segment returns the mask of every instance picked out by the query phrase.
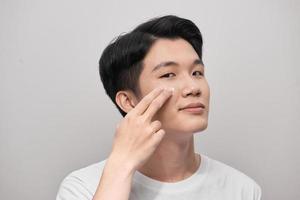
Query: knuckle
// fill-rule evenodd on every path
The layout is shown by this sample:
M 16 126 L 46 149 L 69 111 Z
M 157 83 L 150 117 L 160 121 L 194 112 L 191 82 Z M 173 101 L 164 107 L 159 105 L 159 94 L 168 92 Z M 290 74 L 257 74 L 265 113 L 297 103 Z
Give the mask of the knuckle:
M 165 130 L 163 129 L 160 130 L 161 134 L 165 134 Z
M 138 103 L 141 104 L 147 105 L 151 103 L 151 99 L 148 97 L 146 95 L 143 99 L 142 97 L 142 100 Z
M 149 101 L 150 103 L 151 99 L 149 96 L 145 96 L 147 97 L 144 97 L 144 102 L 148 103 Z
M 154 128 L 152 126 L 148 126 L 146 129 L 146 131 L 148 134 L 152 134 L 154 132 Z
M 153 101 L 152 105 L 155 107 L 159 107 L 157 108 L 161 107 L 161 103 L 160 102 L 156 100 L 157 101 Z
M 130 119 L 131 118 L 132 118 L 131 114 L 129 113 L 131 112 L 127 113 L 125 117 L 124 116 L 124 120 L 129 121 Z
M 165 131 L 162 129 L 161 129 L 156 133 L 161 134 L 165 134 Z
M 156 120 L 155 122 L 154 120 L 155 126 L 160 127 L 162 126 L 162 123 L 160 121 Z
M 135 122 L 138 126 L 143 126 L 143 125 L 145 122 L 145 120 L 141 117 L 140 117 L 136 119 Z
M 144 124 L 149 123 L 148 120 L 149 122 L 149 117 L 146 115 L 144 115 L 140 117 L 141 122 Z
M 134 114 L 129 112 L 128 114 L 127 112 L 127 115 L 125 117 L 127 121 L 133 121 L 136 117 Z

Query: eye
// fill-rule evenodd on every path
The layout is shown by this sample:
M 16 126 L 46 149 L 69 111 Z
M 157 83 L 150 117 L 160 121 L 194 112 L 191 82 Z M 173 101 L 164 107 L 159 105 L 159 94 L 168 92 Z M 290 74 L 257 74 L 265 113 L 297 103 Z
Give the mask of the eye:
M 163 75 L 159 78 L 167 77 L 167 78 L 171 77 L 168 75 L 172 74 L 176 75 L 173 73 L 168 73 Z
M 202 77 L 203 73 L 200 71 L 196 71 L 194 72 L 199 72 Z

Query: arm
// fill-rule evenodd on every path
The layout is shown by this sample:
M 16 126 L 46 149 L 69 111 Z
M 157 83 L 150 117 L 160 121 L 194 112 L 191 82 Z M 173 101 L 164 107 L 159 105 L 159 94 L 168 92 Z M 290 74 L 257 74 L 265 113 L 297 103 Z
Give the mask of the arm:
M 156 121 L 152 122 L 152 119 L 155 114 L 172 94 L 170 90 L 165 91 L 157 89 L 154 89 L 141 100 L 125 117 L 117 127 L 116 130 L 112 151 L 106 163 L 98 186 L 93 198 L 93 200 L 128 200 L 129 198 L 133 176 L 135 171 L 146 162 L 153 153 L 164 136 L 165 132 L 161 127 L 162 125 L 160 121 Z
M 111 157 L 109 157 L 103 170 L 101 178 L 97 189 L 93 198 L 93 200 L 124 200 L 128 200 L 130 192 L 132 180 L 134 174 L 134 170 L 128 166 L 124 166 L 123 164 L 118 162 L 118 161 Z

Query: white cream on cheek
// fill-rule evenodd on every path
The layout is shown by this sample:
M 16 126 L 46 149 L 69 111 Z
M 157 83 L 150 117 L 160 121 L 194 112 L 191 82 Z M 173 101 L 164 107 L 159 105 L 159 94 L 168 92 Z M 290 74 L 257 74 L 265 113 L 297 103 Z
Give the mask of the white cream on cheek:
M 168 86 L 164 86 L 163 88 L 171 91 L 172 92 L 172 96 L 175 92 L 175 88 L 173 87 Z

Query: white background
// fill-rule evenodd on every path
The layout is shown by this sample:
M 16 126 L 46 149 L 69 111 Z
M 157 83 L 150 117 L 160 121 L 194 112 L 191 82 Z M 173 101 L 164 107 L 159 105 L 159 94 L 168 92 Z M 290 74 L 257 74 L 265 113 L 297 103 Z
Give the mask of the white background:
M 177 1 L 140 1 L 78 1 L 56 0 L 42 1 L 0 0 L 0 171 L 0 199 L 37 199 L 50 200 L 55 198 L 60 182 L 71 171 L 105 159 L 110 152 L 115 125 L 122 118 L 104 91 L 98 72 L 98 61 L 103 50 L 113 38 L 124 32 L 128 32 L 137 25 L 153 17 L 168 14 L 173 14 L 192 20 L 199 28 L 203 35 L 204 42 L 203 53 L 207 79 L 211 89 L 211 97 L 208 129 L 196 135 L 196 150 L 236 168 L 254 179 L 262 188 L 263 200 L 300 200 L 299 136 L 300 122 L 300 62 L 299 58 L 300 46 L 300 1 L 294 0 L 252 1 Z

